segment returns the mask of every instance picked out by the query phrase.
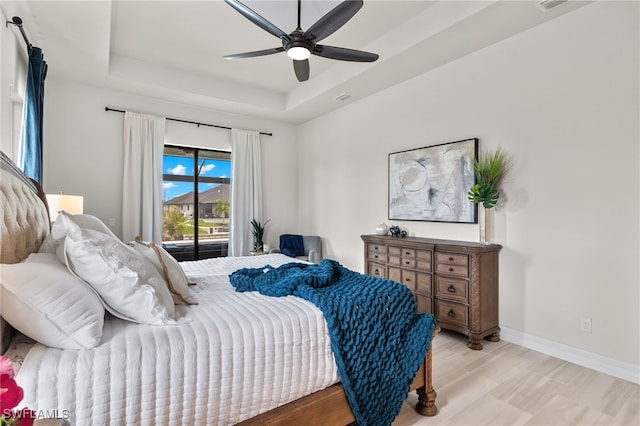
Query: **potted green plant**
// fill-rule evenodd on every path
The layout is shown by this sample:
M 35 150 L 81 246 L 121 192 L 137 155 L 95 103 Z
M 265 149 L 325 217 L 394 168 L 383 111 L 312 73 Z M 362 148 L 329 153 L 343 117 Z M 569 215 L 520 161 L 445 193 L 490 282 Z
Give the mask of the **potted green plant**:
M 263 223 L 255 220 L 255 218 L 251 220 L 252 233 L 254 238 L 254 252 L 262 252 L 264 247 L 263 239 L 266 225 L 271 220 L 268 220 Z
M 468 197 L 470 201 L 476 204 L 482 204 L 484 213 L 484 223 L 480 223 L 485 226 L 481 229 L 480 237 L 482 242 L 488 243 L 490 239 L 490 209 L 494 207 L 497 203 L 500 195 L 500 185 L 510 166 L 510 160 L 506 154 L 500 147 L 494 151 L 486 153 L 474 162 L 474 170 L 476 178 L 476 184 L 472 186 L 468 193 Z

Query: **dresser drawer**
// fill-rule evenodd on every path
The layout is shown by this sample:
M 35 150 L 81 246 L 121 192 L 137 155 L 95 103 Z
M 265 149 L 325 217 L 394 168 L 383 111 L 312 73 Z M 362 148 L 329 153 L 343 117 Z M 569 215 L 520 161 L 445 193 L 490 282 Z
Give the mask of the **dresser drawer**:
M 404 257 L 409 257 L 414 258 L 416 254 L 416 250 L 415 249 L 401 248 L 401 256 Z
M 464 254 L 437 253 L 436 254 L 436 263 L 444 264 L 449 265 L 464 265 L 464 266 L 468 265 L 468 255 Z
M 402 284 L 406 285 L 409 289 L 415 292 L 416 288 L 416 273 L 412 271 L 402 270 L 401 273 L 401 280 Z
M 386 254 L 387 250 L 387 246 L 383 244 L 372 243 L 368 243 L 367 246 L 367 252 L 372 253 Z
M 429 274 L 419 273 L 419 271 L 416 275 L 416 292 L 422 295 L 427 295 L 432 296 L 432 276 Z
M 435 273 L 454 275 L 465 277 L 469 277 L 469 257 L 465 254 L 436 253 L 435 266 Z
M 386 255 L 383 253 L 379 253 L 374 251 L 370 251 L 367 253 L 368 259 L 369 261 L 382 262 L 384 263 L 386 260 Z
M 386 271 L 386 267 L 383 265 L 378 264 L 374 262 L 368 262 L 367 267 L 367 274 L 370 275 L 382 278 L 386 278 L 387 276 Z
M 415 259 L 402 257 L 400 262 L 402 267 L 407 268 L 415 269 L 416 263 Z
M 400 283 L 402 283 L 402 270 L 398 268 L 395 267 L 389 266 L 387 270 L 387 278 L 390 280 Z
M 433 298 L 420 295 L 416 295 L 417 308 L 417 312 L 420 313 L 433 313 L 432 303 L 432 299 Z
M 441 274 L 453 275 L 467 278 L 469 274 L 468 266 L 454 265 L 445 265 L 436 263 L 436 273 Z
M 402 265 L 402 261 L 401 257 L 397 256 L 394 256 L 390 254 L 389 255 L 387 259 L 387 263 L 390 265 L 396 266 L 400 266 Z
M 435 304 L 435 314 L 439 321 L 466 326 L 468 323 L 468 309 L 467 305 L 436 299 Z
M 468 299 L 468 283 L 466 280 L 452 279 L 439 276 L 436 276 L 436 297 L 443 297 L 453 299 L 457 299 L 465 303 Z
M 425 250 L 416 250 L 416 268 L 422 271 L 427 272 L 432 272 L 432 252 Z
M 402 249 L 399 247 L 393 246 L 389 246 L 388 248 L 388 252 L 389 256 L 401 257 Z

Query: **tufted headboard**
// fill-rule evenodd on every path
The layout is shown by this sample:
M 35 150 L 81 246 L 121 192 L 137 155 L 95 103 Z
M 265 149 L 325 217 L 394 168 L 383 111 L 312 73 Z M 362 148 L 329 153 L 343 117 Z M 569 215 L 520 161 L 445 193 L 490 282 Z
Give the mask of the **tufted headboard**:
M 0 264 L 19 263 L 32 253 L 37 251 L 50 229 L 49 214 L 45 196 L 40 186 L 25 176 L 5 154 L 0 151 L 0 216 L 2 220 L 0 224 Z M 4 320 L 0 319 L 0 333 L 2 337 L 2 350 L 3 352 L 13 332 Z

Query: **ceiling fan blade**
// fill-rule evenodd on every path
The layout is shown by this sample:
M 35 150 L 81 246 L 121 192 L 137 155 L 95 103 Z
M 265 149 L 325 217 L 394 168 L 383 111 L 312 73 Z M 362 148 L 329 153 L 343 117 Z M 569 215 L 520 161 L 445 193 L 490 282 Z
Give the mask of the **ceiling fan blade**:
M 316 45 L 312 53 L 312 54 L 326 58 L 346 61 L 361 62 L 375 62 L 379 57 L 379 55 L 373 53 L 357 50 L 345 48 L 321 45 Z
M 226 3 L 232 7 L 241 14 L 258 26 L 268 32 L 281 39 L 288 41 L 290 40 L 289 36 L 282 30 L 239 1 L 235 0 L 225 0 Z
M 310 71 L 308 58 L 304 60 L 293 60 L 294 70 L 297 78 L 299 82 L 307 81 L 309 77 Z
M 278 47 L 274 48 L 256 51 L 242 53 L 226 55 L 223 57 L 226 59 L 238 59 L 255 57 L 268 55 L 283 52 L 285 47 Z
M 341 3 L 322 17 L 305 32 L 305 38 L 314 42 L 318 42 L 335 32 L 354 16 L 360 9 L 363 5 L 363 0 L 346 0 Z

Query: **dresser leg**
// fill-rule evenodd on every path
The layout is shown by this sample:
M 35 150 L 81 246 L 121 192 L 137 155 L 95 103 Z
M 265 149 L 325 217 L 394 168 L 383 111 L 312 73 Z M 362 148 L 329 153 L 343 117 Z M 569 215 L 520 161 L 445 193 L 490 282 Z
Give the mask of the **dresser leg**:
M 500 331 L 497 331 L 487 336 L 486 339 L 487 340 L 491 342 L 499 342 L 500 340 Z
M 481 341 L 481 339 L 476 336 L 470 334 L 469 339 L 468 346 L 470 349 L 477 350 L 481 350 L 483 349 L 483 345 Z

